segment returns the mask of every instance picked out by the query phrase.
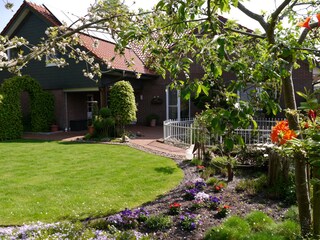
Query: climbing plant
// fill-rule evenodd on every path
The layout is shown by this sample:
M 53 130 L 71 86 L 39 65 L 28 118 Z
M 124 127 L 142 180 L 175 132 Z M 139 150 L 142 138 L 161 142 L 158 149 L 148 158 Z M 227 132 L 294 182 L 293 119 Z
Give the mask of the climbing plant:
M 31 130 L 35 132 L 40 131 L 45 131 L 49 130 L 49 127 L 53 120 L 54 114 L 54 99 L 51 94 L 42 90 L 38 82 L 29 76 L 17 76 L 5 80 L 0 87 L 0 94 L 2 97 L 0 103 L 0 140 L 15 139 L 21 137 L 23 130 L 22 116 L 20 98 L 21 93 L 25 91 L 29 93 L 30 99 Z

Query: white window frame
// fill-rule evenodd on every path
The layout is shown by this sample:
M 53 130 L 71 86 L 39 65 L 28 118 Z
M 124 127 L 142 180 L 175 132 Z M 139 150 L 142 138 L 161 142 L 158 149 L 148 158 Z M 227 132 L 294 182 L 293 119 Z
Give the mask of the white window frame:
M 52 54 L 48 55 L 46 55 L 46 60 L 45 58 L 46 63 L 46 67 L 53 67 L 57 66 L 57 64 L 53 62 L 50 62 L 51 59 L 57 58 L 57 56 Z

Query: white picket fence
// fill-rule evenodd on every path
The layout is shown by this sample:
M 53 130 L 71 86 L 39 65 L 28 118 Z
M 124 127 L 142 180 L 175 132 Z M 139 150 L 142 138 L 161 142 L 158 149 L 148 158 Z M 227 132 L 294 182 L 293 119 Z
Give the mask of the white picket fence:
M 164 121 L 164 125 L 163 129 L 164 133 L 164 141 L 173 143 L 179 145 L 190 145 L 194 144 L 200 140 L 204 141 L 207 146 L 215 145 L 213 144 L 222 142 L 221 136 L 217 136 L 211 133 L 206 129 L 200 129 L 194 126 L 194 119 L 185 119 L 181 121 L 173 120 L 168 120 Z M 255 119 L 258 125 L 258 129 L 236 129 L 235 133 L 242 136 L 243 139 L 246 144 L 259 144 L 270 143 L 270 135 L 272 127 L 279 121 L 284 120 L 279 118 L 258 118 L 260 119 Z

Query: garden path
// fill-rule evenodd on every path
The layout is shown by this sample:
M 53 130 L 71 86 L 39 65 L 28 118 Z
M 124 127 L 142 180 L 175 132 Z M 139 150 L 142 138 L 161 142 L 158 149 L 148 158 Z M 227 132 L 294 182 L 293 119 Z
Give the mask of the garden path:
M 130 143 L 134 145 L 140 146 L 147 149 L 165 154 L 166 155 L 172 155 L 176 156 L 180 158 L 184 158 L 185 154 L 185 149 L 179 148 L 168 144 L 164 144 L 162 140 L 163 136 L 163 127 L 161 126 L 152 127 L 135 125 L 131 125 L 125 129 L 137 137 L 135 137 L 130 139 Z M 24 139 L 52 140 L 59 141 L 73 141 L 82 138 L 88 131 L 73 131 L 67 132 L 59 131 L 57 132 L 31 133 L 24 133 L 22 137 Z

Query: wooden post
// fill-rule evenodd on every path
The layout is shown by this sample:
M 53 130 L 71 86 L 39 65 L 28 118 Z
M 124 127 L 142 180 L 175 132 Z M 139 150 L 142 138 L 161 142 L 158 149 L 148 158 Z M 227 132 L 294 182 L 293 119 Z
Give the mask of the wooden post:
M 107 88 L 105 87 L 101 87 L 99 88 L 100 98 L 100 108 L 107 107 Z
M 313 166 L 313 177 L 316 181 L 313 187 L 313 227 L 314 235 L 315 239 L 320 236 L 320 181 L 320 167 L 316 166 Z

